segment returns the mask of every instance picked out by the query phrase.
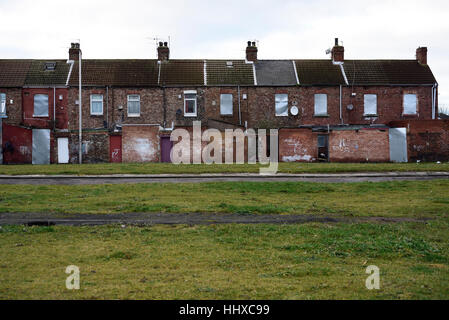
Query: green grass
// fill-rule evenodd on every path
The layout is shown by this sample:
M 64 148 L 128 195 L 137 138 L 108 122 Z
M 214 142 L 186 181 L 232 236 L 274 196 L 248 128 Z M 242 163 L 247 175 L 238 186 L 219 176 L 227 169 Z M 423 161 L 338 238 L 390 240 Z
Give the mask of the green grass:
M 449 299 L 449 222 L 446 218 L 423 223 L 371 224 L 241 225 L 128 227 L 112 226 L 90 227 L 38 227 L 6 226 L 0 227 L 0 299 Z M 80 267 L 80 290 L 69 291 L 65 287 L 65 269 L 69 264 Z M 381 289 L 370 291 L 365 288 L 366 267 L 373 264 L 380 268 Z
M 447 216 L 449 209 L 449 180 L 345 183 L 269 182 L 231 182 L 184 184 L 146 184 L 98 185 L 2 185 L 0 189 L 0 212 L 102 213 L 159 212 L 182 213 L 197 212 L 218 213 L 265 214 L 308 214 L 346 216 L 430 217 Z
M 0 174 L 7 175 L 20 175 L 43 174 L 55 175 L 60 174 L 83 175 L 129 174 L 179 174 L 183 173 L 188 174 L 211 173 L 258 173 L 260 165 L 243 164 L 221 165 L 178 165 L 162 163 L 137 163 L 119 164 L 103 163 L 105 164 L 61 165 L 10 165 L 0 166 Z M 356 172 L 389 172 L 394 171 L 398 172 L 415 171 L 449 171 L 449 163 L 436 164 L 432 163 L 353 163 L 279 163 L 279 173 L 333 173 Z

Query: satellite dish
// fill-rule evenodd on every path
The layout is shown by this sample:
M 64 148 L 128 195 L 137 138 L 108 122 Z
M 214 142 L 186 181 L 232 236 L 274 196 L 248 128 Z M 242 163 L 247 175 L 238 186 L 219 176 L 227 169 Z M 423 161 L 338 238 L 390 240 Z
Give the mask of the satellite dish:
M 354 106 L 351 104 L 350 103 L 347 107 L 347 111 L 348 110 L 350 111 L 354 109 Z
M 299 112 L 299 111 L 298 107 L 294 106 L 293 105 L 290 109 L 290 113 L 294 116 L 297 116 Z

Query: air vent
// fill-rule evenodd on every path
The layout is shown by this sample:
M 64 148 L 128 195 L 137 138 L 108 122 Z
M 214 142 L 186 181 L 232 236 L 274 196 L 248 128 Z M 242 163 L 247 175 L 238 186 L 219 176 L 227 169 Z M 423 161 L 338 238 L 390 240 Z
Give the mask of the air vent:
M 46 62 L 44 67 L 46 71 L 47 70 L 50 71 L 54 71 L 56 67 L 56 62 Z
M 233 66 L 233 62 L 232 61 L 228 61 L 227 60 L 226 65 L 228 68 L 232 68 Z

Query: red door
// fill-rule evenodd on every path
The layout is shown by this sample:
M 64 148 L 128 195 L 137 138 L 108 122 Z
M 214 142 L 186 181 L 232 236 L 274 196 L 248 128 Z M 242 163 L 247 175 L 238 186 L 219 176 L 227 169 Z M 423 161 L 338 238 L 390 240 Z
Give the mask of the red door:
M 110 138 L 110 162 L 115 163 L 121 163 L 122 161 L 122 136 L 118 135 L 111 135 Z

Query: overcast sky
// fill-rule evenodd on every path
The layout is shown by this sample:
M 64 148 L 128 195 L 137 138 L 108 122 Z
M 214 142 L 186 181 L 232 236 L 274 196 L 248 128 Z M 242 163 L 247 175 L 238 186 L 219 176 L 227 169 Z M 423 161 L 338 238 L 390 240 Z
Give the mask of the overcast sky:
M 0 0 L 0 58 L 66 58 L 70 42 L 80 39 L 84 58 L 156 58 L 156 43 L 153 39 L 157 37 L 171 42 L 171 58 L 243 58 L 247 40 L 257 40 L 259 45 L 259 57 L 263 59 L 286 58 L 307 58 L 326 59 L 325 50 L 332 46 L 335 37 L 340 38 L 345 47 L 347 59 L 414 59 L 417 46 L 429 47 L 428 61 L 439 83 L 440 104 L 449 105 L 449 1 L 380 0 L 372 1 L 331 1 L 325 0 L 305 1 L 301 0 L 291 1 L 232 0 L 222 1 L 173 1 L 169 0 L 159 1 L 130 0 L 124 1 L 84 1 L 16 0 L 12 1 Z

